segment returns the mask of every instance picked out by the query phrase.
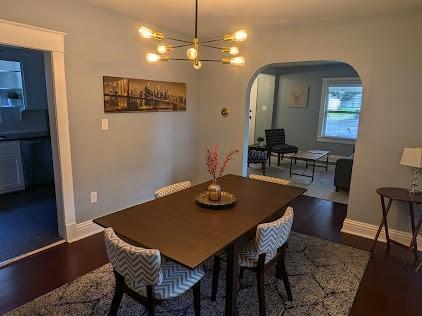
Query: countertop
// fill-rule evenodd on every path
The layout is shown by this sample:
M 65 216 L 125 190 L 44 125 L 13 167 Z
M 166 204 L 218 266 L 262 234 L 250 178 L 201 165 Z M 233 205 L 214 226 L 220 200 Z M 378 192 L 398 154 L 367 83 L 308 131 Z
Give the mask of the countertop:
M 44 137 L 48 137 L 49 136 L 49 132 L 47 131 L 43 131 L 45 132 L 24 132 L 18 133 L 4 134 L 0 134 L 0 142 L 3 141 L 23 140 L 34 138 Z

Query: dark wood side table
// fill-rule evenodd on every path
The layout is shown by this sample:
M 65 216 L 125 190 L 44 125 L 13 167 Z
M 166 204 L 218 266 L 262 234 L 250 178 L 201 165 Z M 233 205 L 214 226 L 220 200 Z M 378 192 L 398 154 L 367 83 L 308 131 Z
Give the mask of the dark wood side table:
M 258 143 L 254 143 L 256 144 L 249 145 L 248 148 L 250 150 L 261 151 L 265 151 L 263 152 L 267 151 L 267 145 L 263 143 L 262 144 Z
M 410 256 L 413 251 L 415 258 L 415 263 L 417 262 L 418 258 L 417 236 L 422 225 L 422 213 L 416 225 L 415 224 L 415 219 L 414 210 L 417 204 L 422 204 L 422 193 L 414 194 L 409 194 L 408 190 L 403 188 L 389 187 L 378 188 L 376 192 L 380 195 L 382 210 L 382 217 L 383 217 L 376 235 L 375 238 L 374 244 L 371 251 L 374 251 L 378 238 L 383 227 L 384 226 L 387 244 L 388 249 L 392 243 L 398 246 L 408 248 L 408 255 L 406 259 L 410 257 Z M 409 246 L 403 244 L 389 238 L 387 217 L 393 201 L 408 203 L 412 234 L 412 239 Z M 386 207 L 385 199 L 388 199 L 388 203 Z

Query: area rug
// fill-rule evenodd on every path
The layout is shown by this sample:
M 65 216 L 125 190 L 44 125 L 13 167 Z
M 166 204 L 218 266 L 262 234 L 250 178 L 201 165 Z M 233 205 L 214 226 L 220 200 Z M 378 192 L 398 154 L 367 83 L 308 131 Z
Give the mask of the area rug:
M 307 189 L 304 195 L 346 204 L 348 203 L 348 193 L 344 191 L 335 192 L 334 179 L 335 165 L 329 163 L 328 171 L 326 172 L 325 168 L 315 168 L 315 172 L 314 181 L 311 181 L 312 178 L 294 175 L 290 178 L 289 170 L 290 166 L 290 159 L 286 158 L 282 160 L 280 166 L 277 166 L 277 158 L 272 157 L 270 168 L 267 164 L 266 175 L 290 180 L 294 186 L 302 187 Z M 294 165 L 294 172 L 296 173 L 310 175 L 312 174 L 312 167 L 305 168 L 305 163 L 302 161 L 297 161 L 297 165 Z M 261 165 L 254 165 L 252 163 L 248 169 L 248 173 L 262 174 L 262 170 Z
M 369 252 L 334 243 L 298 233 L 292 233 L 289 239 L 288 253 L 286 257 L 286 263 L 292 289 L 294 301 L 289 302 L 282 281 L 275 278 L 275 272 L 273 268 L 266 271 L 266 302 L 268 315 L 347 315 L 351 307 L 360 282 L 362 278 L 369 259 Z M 110 306 L 114 287 L 114 279 L 111 266 L 107 264 L 81 277 L 14 310 L 6 315 L 107 315 Z M 217 302 L 210 301 L 211 291 L 212 260 L 205 265 L 207 272 L 201 283 L 201 314 L 207 316 L 224 314 L 225 273 L 220 273 L 218 296 Z M 246 270 L 237 294 L 237 315 L 259 315 L 255 274 Z M 193 315 L 192 298 L 192 292 L 189 291 L 180 297 L 165 302 L 157 308 L 157 315 Z M 124 295 L 118 315 L 146 315 L 145 308 L 130 298 Z

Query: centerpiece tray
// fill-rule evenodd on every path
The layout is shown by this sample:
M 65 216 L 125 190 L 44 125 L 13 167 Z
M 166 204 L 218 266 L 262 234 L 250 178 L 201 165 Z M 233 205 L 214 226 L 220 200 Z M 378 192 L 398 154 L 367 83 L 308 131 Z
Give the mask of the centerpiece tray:
M 208 198 L 208 193 L 209 192 L 205 191 L 195 195 L 195 198 L 198 204 L 205 207 L 218 209 L 231 207 L 236 203 L 237 199 L 235 195 L 231 193 L 223 191 L 221 193 L 221 197 L 220 201 L 213 201 Z

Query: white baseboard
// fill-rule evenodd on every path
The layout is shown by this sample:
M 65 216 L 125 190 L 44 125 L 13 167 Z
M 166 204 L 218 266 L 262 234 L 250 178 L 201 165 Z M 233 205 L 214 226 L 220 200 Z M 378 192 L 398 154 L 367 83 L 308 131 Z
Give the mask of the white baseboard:
M 357 221 L 345 218 L 341 232 L 347 233 L 371 239 L 374 239 L 377 231 L 378 230 L 378 226 Z M 412 237 L 411 233 L 401 231 L 389 228 L 389 232 L 390 238 L 395 240 L 406 245 L 410 245 Z M 418 246 L 418 250 L 422 252 L 422 236 L 418 234 L 417 240 Z M 386 243 L 385 233 L 384 229 L 382 229 L 378 240 Z
M 66 226 L 67 237 L 67 241 L 70 243 L 77 241 L 81 239 L 92 235 L 102 231 L 104 230 L 104 228 L 96 224 L 91 220 L 89 220 L 78 224 L 74 223 L 73 223 Z

